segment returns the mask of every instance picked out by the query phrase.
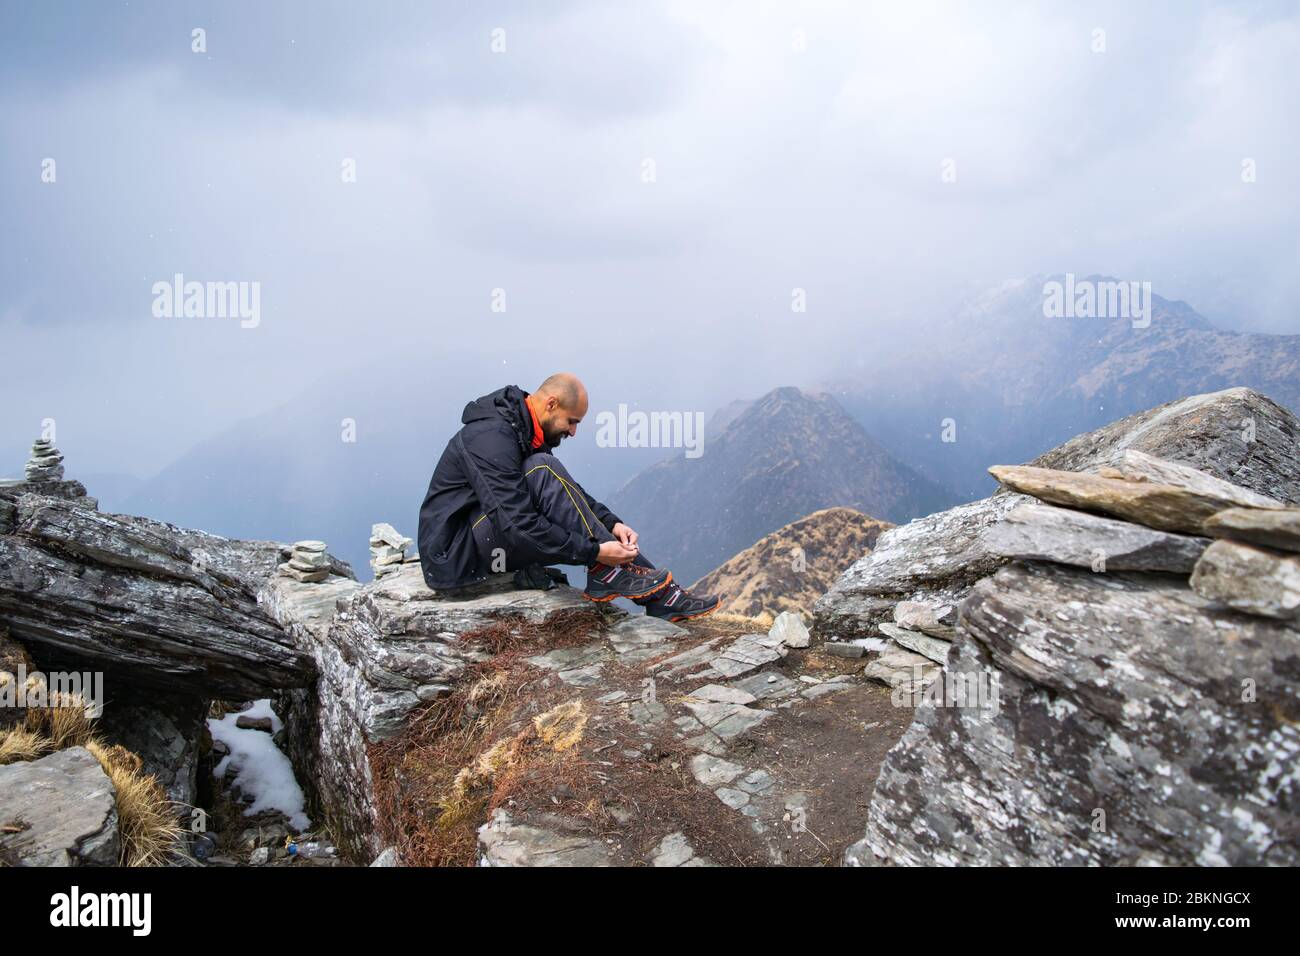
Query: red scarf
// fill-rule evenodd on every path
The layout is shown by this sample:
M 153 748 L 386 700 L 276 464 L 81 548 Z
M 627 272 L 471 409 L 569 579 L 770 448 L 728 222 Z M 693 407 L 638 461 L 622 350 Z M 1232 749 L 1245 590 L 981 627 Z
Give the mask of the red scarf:
M 541 427 L 539 423 L 539 416 L 538 411 L 533 402 L 533 396 L 530 394 L 524 398 L 532 419 L 533 429 L 533 434 L 531 444 L 531 448 L 535 450 L 541 447 L 544 443 L 544 435 Z

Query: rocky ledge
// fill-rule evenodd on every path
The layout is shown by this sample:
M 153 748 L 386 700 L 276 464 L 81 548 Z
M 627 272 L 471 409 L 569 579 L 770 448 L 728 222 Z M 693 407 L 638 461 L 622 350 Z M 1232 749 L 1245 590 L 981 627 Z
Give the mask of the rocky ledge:
M 1078 438 L 1026 466 L 990 468 L 1004 488 L 993 497 L 889 531 L 818 605 L 818 636 L 869 635 L 889 642 L 867 668 L 918 703 L 912 724 L 884 761 L 871 802 L 865 837 L 845 854 L 848 864 L 1034 864 L 1295 865 L 1300 859 L 1299 629 L 1300 559 L 1290 552 L 1300 499 L 1300 421 L 1253 391 L 1237 389 L 1178 401 Z

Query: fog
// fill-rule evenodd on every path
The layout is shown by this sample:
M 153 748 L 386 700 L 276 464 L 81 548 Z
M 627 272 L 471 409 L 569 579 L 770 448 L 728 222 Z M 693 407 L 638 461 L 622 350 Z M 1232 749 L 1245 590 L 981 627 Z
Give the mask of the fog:
M 0 472 L 17 475 L 43 420 L 54 419 L 71 477 L 114 472 L 145 478 L 239 422 L 289 407 L 309 418 L 319 395 L 369 390 L 381 415 L 444 414 L 449 435 L 462 402 L 512 381 L 530 389 L 549 371 L 570 368 L 593 383 L 592 412 L 629 400 L 704 412 L 783 384 L 813 385 L 847 370 L 889 364 L 895 343 L 923 339 L 928 323 L 988 284 L 1033 274 L 1100 273 L 1151 282 L 1157 295 L 1187 301 L 1223 328 L 1300 332 L 1297 310 L 1300 14 L 1292 4 L 690 3 L 0 3 L 0 332 L 4 340 Z M 156 317 L 154 285 L 179 275 L 193 281 L 258 283 L 259 319 Z M 337 431 L 338 404 L 320 400 L 321 413 Z

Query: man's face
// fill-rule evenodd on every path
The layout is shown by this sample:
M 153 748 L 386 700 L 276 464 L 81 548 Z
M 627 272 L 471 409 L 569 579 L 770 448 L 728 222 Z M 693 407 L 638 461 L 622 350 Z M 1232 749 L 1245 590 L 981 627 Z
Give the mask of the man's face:
M 575 435 L 578 425 L 585 416 L 588 408 L 586 393 L 580 394 L 575 408 L 567 408 L 560 404 L 559 398 L 547 397 L 539 420 L 546 443 L 553 448 L 558 447 L 564 438 Z

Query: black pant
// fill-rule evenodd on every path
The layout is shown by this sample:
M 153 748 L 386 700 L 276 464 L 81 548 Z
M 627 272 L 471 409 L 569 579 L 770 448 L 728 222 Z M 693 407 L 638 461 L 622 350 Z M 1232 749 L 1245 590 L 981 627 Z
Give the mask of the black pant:
M 535 453 L 524 460 L 523 469 L 534 507 L 551 522 L 600 542 L 616 540 L 614 536 L 597 518 L 588 503 L 585 493 L 556 457 L 548 453 Z M 513 558 L 499 530 L 493 525 L 491 516 L 481 514 L 475 518 L 472 530 L 483 567 L 495 572 L 517 570 L 519 565 Z M 639 554 L 633 562 L 644 567 L 655 567 L 643 555 Z

